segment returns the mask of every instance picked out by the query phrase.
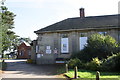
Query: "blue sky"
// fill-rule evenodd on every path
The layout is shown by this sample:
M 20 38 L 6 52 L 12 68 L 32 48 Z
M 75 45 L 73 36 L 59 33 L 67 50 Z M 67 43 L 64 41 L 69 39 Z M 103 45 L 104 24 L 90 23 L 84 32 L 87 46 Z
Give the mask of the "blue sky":
M 92 16 L 107 15 L 118 14 L 118 4 L 119 0 L 6 0 L 5 4 L 9 9 L 11 11 L 17 15 L 15 18 L 15 26 L 14 24 L 15 29 L 13 29 L 16 33 L 18 35 L 22 37 L 30 37 L 32 40 L 37 38 L 36 34 L 33 32 L 35 31 L 42 28 L 60 21 L 66 19 L 66 18 L 79 17 L 79 8 L 83 7 L 84 9 L 85 7 L 85 16 Z

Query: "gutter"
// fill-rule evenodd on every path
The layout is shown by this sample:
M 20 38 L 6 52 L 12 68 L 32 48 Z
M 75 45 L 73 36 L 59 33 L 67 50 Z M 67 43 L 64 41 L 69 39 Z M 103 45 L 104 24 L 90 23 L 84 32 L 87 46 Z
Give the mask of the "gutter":
M 111 28 L 105 27 L 107 28 L 90 28 L 78 29 L 74 29 L 62 30 L 49 31 L 43 31 L 37 32 L 39 31 L 35 31 L 33 32 L 37 34 L 44 33 L 49 33 L 62 32 L 67 32 L 74 31 L 87 30 L 92 30 L 97 29 L 101 30 L 106 29 L 120 29 L 120 27 L 109 27 Z

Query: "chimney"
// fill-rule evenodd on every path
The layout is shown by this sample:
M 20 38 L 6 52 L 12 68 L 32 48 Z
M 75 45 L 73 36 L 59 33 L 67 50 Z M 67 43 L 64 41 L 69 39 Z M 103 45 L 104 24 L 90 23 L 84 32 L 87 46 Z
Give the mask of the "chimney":
M 80 8 L 80 18 L 84 18 L 85 17 L 84 8 Z

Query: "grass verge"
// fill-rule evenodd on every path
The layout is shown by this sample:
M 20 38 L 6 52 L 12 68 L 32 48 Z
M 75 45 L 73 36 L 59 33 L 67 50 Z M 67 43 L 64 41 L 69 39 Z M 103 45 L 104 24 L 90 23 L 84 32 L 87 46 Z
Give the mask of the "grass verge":
M 96 78 L 96 72 L 94 71 L 80 70 L 78 70 L 78 76 L 81 78 Z M 100 78 L 120 78 L 120 73 L 114 72 L 100 72 Z M 75 71 L 71 70 L 67 73 L 64 74 L 71 78 L 74 78 L 74 72 Z

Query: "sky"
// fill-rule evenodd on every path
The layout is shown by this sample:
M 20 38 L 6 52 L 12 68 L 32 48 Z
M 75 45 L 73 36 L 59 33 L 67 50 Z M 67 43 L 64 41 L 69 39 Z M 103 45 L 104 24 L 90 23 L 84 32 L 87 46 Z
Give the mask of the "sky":
M 79 17 L 79 9 L 81 8 L 85 8 L 85 16 L 92 16 L 109 15 L 118 14 L 118 3 L 120 0 L 6 0 L 4 5 L 8 7 L 8 10 L 12 11 L 16 16 L 14 21 L 15 21 L 14 27 L 16 27 L 12 30 L 16 32 L 15 33 L 21 37 L 28 37 L 32 39 L 33 40 L 37 38 L 37 35 L 33 32 L 35 31 L 50 25 L 68 18 L 77 17 Z

